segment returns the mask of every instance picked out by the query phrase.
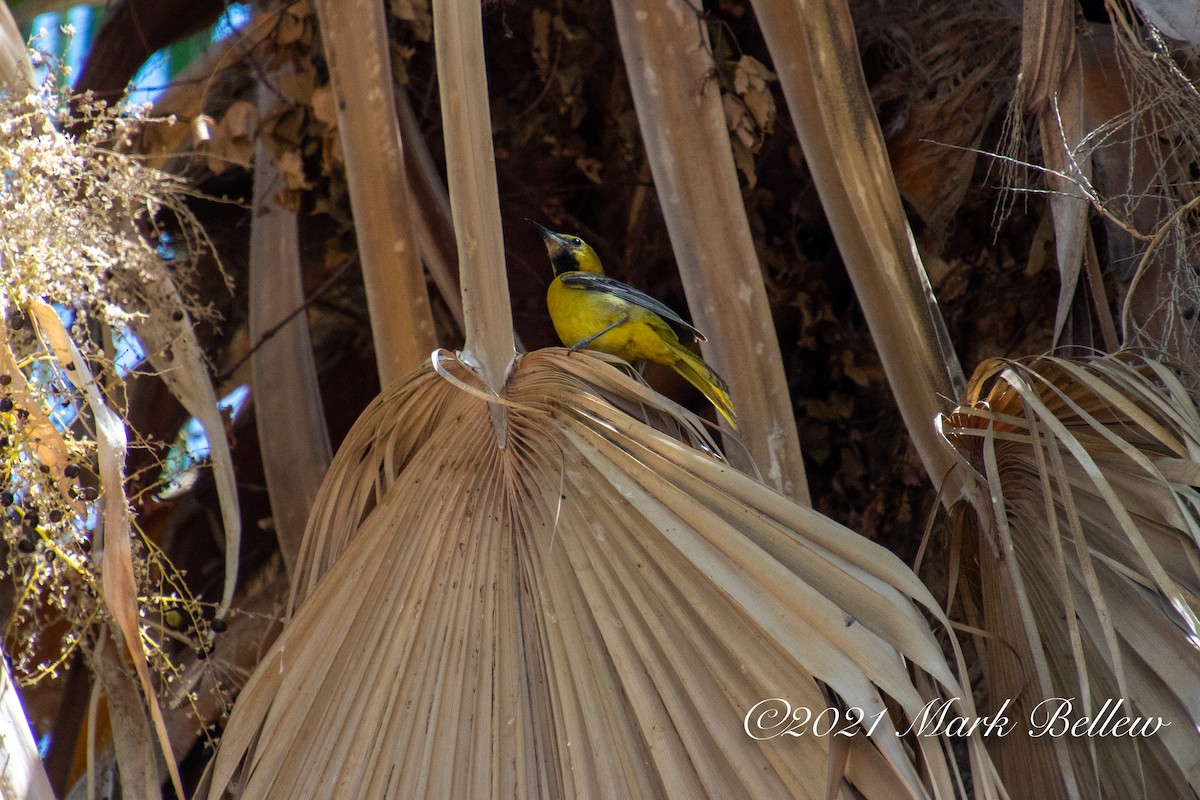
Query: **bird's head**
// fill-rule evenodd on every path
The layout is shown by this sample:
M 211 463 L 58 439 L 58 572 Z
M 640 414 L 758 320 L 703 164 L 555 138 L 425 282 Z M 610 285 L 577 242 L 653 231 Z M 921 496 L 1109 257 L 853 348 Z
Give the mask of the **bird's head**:
M 603 274 L 603 268 L 599 257 L 591 246 L 578 236 L 554 232 L 537 223 L 530 220 L 542 235 L 556 276 L 569 272 L 578 271 Z

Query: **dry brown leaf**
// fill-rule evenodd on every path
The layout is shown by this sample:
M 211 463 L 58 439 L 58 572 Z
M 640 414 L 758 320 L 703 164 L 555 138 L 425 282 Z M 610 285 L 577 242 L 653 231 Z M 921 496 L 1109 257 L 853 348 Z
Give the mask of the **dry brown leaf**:
M 746 106 L 735 98 L 725 94 L 722 98 L 722 103 L 726 116 L 727 123 L 730 131 L 742 145 L 752 152 L 752 148 L 755 148 L 759 141 L 760 135 L 753 117 L 749 112 Z
M 339 119 L 338 134 L 351 206 L 377 366 L 383 386 L 401 377 L 422 362 L 434 346 L 434 325 L 418 248 L 395 105 L 385 9 L 377 3 L 359 0 L 350 3 L 319 0 L 315 5 Z
M 774 97 L 767 84 L 778 80 L 777 76 L 758 60 L 748 55 L 743 55 L 736 64 L 734 70 L 734 91 L 741 97 L 750 113 L 759 132 L 756 152 L 767 134 L 772 132 L 777 111 Z
M 209 444 L 225 539 L 225 576 L 217 616 L 224 617 L 229 607 L 237 580 L 241 537 L 241 515 L 231 451 L 224 420 L 195 329 L 184 308 L 183 301 L 163 266 L 158 273 L 145 275 L 146 289 L 152 296 L 153 307 L 162 311 L 162 317 L 143 320 L 135 326 L 136 333 L 146 347 L 147 357 L 172 395 L 202 424 Z
M 288 189 L 294 191 L 313 188 L 311 182 L 307 180 L 302 159 L 298 151 L 289 150 L 280 154 L 275 163 L 275 170 L 282 179 Z
M 617 32 L 646 152 L 646 160 L 659 199 L 693 319 L 710 338 L 703 346 L 704 357 L 730 384 L 743 444 L 727 446 L 734 464 L 751 474 L 761 474 L 766 482 L 802 502 L 810 502 L 807 479 L 772 314 L 737 173 L 739 168 L 754 185 L 753 156 L 739 137 L 733 137 L 732 153 L 723 97 L 712 74 L 713 65 L 704 26 L 696 27 L 692 7 L 683 0 L 637 0 L 613 4 Z M 746 87 L 766 78 L 747 61 Z
M 254 180 L 254 210 L 250 242 L 249 317 L 250 339 L 261 343 L 250 356 L 252 397 L 269 399 L 270 413 L 256 414 L 256 424 L 275 532 L 288 573 L 294 569 L 309 511 L 332 454 L 318 382 L 307 316 L 294 316 L 294 310 L 305 305 L 297 214 L 281 207 L 274 199 L 278 175 L 263 141 L 258 142 Z M 257 100 L 265 113 L 270 111 L 275 99 L 267 87 L 260 87 Z
M 220 174 L 233 165 L 245 168 L 250 166 L 254 151 L 259 119 L 257 111 L 252 103 L 239 100 L 230 105 L 220 122 L 210 130 L 210 137 L 204 144 L 203 150 L 208 155 L 207 165 L 214 174 Z
M 986 686 L 993 697 L 1014 697 L 1014 713 L 1027 719 L 1037 703 L 1048 698 L 1073 698 L 1075 718 L 1099 712 L 1106 702 L 1124 701 L 1129 716 L 1160 717 L 1169 724 L 1149 738 L 1008 736 L 991 744 L 1002 774 L 1016 796 L 1101 798 L 1184 796 L 1200 788 L 1200 694 L 1196 642 L 1200 640 L 1200 494 L 1195 487 L 1172 482 L 1156 465 L 1181 461 L 1194 465 L 1200 454 L 1200 414 L 1173 369 L 1151 357 L 1127 352 L 1075 361 L 1044 357 L 1027 364 L 993 359 L 979 367 L 963 404 L 943 428 L 980 476 L 993 500 L 994 518 L 967 524 L 965 540 L 982 566 L 980 590 L 986 628 L 1001 644 L 986 646 Z M 1168 473 L 1175 478 L 1196 472 L 1176 465 Z
M 945 399 L 958 396 L 965 379 L 923 268 L 895 184 L 877 119 L 862 111 L 872 107 L 854 37 L 844 34 L 854 28 L 847 3 L 810 0 L 754 0 L 752 5 L 772 57 L 807 164 L 860 303 L 903 418 L 928 475 L 937 483 L 951 482 L 945 494 L 953 498 L 968 487 L 958 486 L 952 458 L 929 423 L 942 409 Z
M 61 468 L 69 462 L 70 458 L 64 438 L 47 415 L 33 392 L 9 345 L 9 333 L 7 323 L 0 319 L 0 371 L 11 377 L 12 381 L 7 391 L 14 403 L 14 407 L 23 409 L 29 413 L 28 426 L 30 440 L 35 444 L 34 451 L 40 463 L 50 468 L 56 477 L 55 481 L 62 500 L 78 510 L 82 511 L 82 504 L 70 493 L 74 484 L 62 474 Z
M 603 163 L 597 159 L 583 156 L 578 156 L 575 160 L 575 165 L 589 180 L 598 185 L 603 185 Z
M 931 596 L 894 556 L 613 407 L 605 396 L 662 428 L 685 430 L 695 443 L 711 447 L 697 419 L 590 355 L 556 350 L 523 356 L 499 401 L 507 405 L 506 447 L 499 448 L 486 394 L 460 363 L 443 355 L 439 374 L 425 369 L 387 391 L 366 411 L 333 463 L 306 536 L 311 591 L 240 697 L 217 756 L 211 798 L 235 779 L 254 798 L 326 795 L 344 798 L 509 796 L 686 797 L 824 797 L 829 740 L 807 736 L 755 740 L 743 731 L 743 719 L 756 703 L 774 696 L 819 709 L 828 705 L 815 675 L 848 704 L 880 712 L 887 695 L 911 718 L 933 696 L 964 696 L 923 615 L 941 616 Z M 935 738 L 915 737 L 913 756 L 887 720 L 833 778 L 885 798 L 957 796 L 952 769 Z M 993 784 L 978 740 L 970 740 L 979 797 L 991 796 Z M 926 677 L 932 696 L 914 687 L 906 662 Z
M 271 93 L 273 97 L 281 95 L 292 100 L 301 105 L 313 105 L 313 97 L 316 90 L 316 73 L 314 67 L 307 65 L 295 69 L 290 63 L 287 68 L 276 70 L 271 77 L 271 81 L 276 90 Z M 247 103 L 247 101 L 235 101 L 239 103 Z
M 337 126 L 336 100 L 331 85 L 325 84 L 315 89 L 312 94 L 311 103 L 314 117 L 333 131 Z
M 393 15 L 412 24 L 415 37 L 422 41 L 429 41 L 432 36 L 432 14 L 429 0 L 391 0 L 390 7 Z

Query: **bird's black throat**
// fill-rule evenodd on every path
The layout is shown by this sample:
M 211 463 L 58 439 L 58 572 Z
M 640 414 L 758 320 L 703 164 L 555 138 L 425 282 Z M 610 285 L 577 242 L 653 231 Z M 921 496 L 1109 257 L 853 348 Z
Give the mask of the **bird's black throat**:
M 551 261 L 555 276 L 559 276 L 565 273 L 579 270 L 579 264 L 573 253 L 564 248 L 556 251 L 551 257 Z

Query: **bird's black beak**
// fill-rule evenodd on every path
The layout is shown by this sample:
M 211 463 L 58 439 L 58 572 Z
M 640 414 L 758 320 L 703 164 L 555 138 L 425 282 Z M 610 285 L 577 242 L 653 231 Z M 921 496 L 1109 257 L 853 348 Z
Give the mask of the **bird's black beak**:
M 537 228 L 544 240 L 555 275 L 578 270 L 578 263 L 572 251 L 571 245 L 563 235 L 552 231 L 531 219 L 525 220 Z
M 526 221 L 537 229 L 543 238 L 549 242 L 554 242 L 560 244 L 562 244 L 560 236 L 542 225 L 530 219 L 526 218 Z

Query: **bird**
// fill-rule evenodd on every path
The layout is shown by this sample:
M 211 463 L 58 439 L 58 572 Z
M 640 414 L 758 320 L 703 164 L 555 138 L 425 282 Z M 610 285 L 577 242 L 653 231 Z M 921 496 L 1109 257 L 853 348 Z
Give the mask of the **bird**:
M 614 355 L 637 365 L 650 361 L 670 367 L 701 391 L 733 429 L 738 429 L 728 384 L 700 357 L 687 348 L 680 338 L 681 334 L 699 342 L 707 341 L 703 334 L 669 307 L 641 291 L 605 275 L 599 254 L 579 236 L 555 232 L 529 219 L 540 232 L 548 252 L 555 276 L 547 290 L 547 305 L 552 322 L 561 341 L 572 350 L 589 349 Z

